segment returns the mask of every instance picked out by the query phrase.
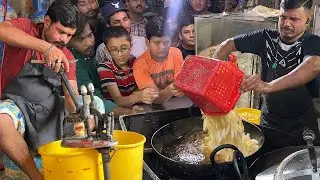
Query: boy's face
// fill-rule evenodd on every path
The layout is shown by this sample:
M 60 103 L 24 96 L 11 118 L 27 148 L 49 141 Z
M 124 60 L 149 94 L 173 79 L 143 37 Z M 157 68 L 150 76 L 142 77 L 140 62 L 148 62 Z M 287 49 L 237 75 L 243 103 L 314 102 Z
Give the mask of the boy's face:
M 190 25 L 182 27 L 181 32 L 180 30 L 179 36 L 182 41 L 182 42 L 184 45 L 193 46 L 195 45 L 195 29 L 194 24 L 190 24 Z
M 108 40 L 108 43 L 106 47 L 107 49 L 105 50 L 109 51 L 112 58 L 117 65 L 121 67 L 127 65 L 128 61 L 130 60 L 131 44 L 131 43 L 126 36 L 122 36 L 117 38 L 115 37 Z
M 164 60 L 166 59 L 168 55 L 171 42 L 171 38 L 168 36 L 157 37 L 153 36 L 150 40 L 147 40 L 147 45 L 150 51 L 151 55 L 155 60 L 160 60 L 158 61 Z

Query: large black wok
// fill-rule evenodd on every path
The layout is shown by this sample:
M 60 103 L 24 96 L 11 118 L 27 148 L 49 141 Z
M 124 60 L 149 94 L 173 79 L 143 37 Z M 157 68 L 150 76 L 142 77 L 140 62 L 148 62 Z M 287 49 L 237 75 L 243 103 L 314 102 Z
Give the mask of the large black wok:
M 187 133 L 197 133 L 202 130 L 203 126 L 203 122 L 202 117 L 191 117 L 193 118 L 188 118 L 176 121 L 166 125 L 157 130 L 154 134 L 151 139 L 151 144 L 154 151 L 160 159 L 163 165 L 170 171 L 181 176 L 191 177 L 192 176 L 208 177 L 212 177 L 217 175 L 215 170 L 210 163 L 206 164 L 188 164 L 184 162 L 180 162 L 172 159 L 163 155 L 162 152 L 163 148 L 172 142 L 173 142 L 179 138 L 183 135 Z M 264 142 L 264 136 L 261 130 L 256 126 L 243 120 L 244 127 L 246 133 L 250 133 L 250 136 L 258 141 L 260 146 L 262 146 Z M 250 159 L 250 156 L 246 158 L 246 159 Z

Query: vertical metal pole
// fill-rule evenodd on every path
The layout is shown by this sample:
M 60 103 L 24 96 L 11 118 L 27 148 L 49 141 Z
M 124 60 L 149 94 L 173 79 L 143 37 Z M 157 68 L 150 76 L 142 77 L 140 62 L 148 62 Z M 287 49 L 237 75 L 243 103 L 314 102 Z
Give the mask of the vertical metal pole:
M 103 167 L 104 176 L 104 180 L 111 180 L 110 165 L 110 161 L 111 159 L 110 154 L 111 148 L 102 148 L 97 150 L 101 153 L 102 157 Z

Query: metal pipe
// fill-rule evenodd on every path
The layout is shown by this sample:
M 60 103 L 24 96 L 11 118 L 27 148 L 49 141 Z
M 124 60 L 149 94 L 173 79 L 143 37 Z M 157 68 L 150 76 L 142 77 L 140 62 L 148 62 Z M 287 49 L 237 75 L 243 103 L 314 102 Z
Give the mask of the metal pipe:
M 107 118 L 107 122 L 106 133 L 108 137 L 111 137 L 111 117 L 110 114 Z
M 76 111 L 78 112 L 81 108 L 83 104 L 79 101 L 78 97 L 75 95 L 74 91 L 69 82 L 66 76 L 63 71 L 60 71 L 59 73 L 62 79 L 62 81 L 65 85 L 72 99 L 73 100 L 76 107 Z
M 110 129 L 111 133 L 110 131 L 111 136 L 112 136 L 113 136 L 114 130 L 114 113 L 112 112 L 110 113 L 111 119 L 111 131 Z M 110 137 L 112 138 L 114 137 L 112 137 Z
M 110 166 L 111 156 L 110 157 L 111 148 L 102 148 L 97 150 L 99 151 L 97 152 L 101 153 L 103 165 L 104 179 L 105 180 L 111 180 Z
M 110 157 L 109 153 L 102 153 L 103 168 L 104 174 L 104 180 L 111 180 L 111 176 L 109 175 L 111 175 L 110 170 Z
M 87 137 L 91 137 L 92 135 L 89 123 L 90 117 L 90 113 L 91 115 L 90 110 L 89 103 L 87 101 L 87 97 L 88 97 L 87 93 L 88 93 L 87 89 L 83 84 L 80 88 L 81 93 L 82 97 L 83 103 L 82 109 L 80 113 L 80 117 L 85 120 L 86 127 L 87 133 Z

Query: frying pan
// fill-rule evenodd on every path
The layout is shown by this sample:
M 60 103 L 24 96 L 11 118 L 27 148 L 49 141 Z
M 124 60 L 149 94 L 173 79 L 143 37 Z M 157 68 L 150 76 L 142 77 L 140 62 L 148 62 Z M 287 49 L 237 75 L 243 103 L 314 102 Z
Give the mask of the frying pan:
M 208 177 L 217 176 L 217 173 L 211 164 L 189 164 L 184 162 L 180 162 L 173 159 L 165 156 L 162 152 L 163 148 L 169 144 L 175 141 L 183 135 L 187 133 L 197 133 L 202 132 L 203 125 L 203 121 L 201 116 L 199 117 L 193 117 L 179 120 L 168 124 L 162 127 L 156 131 L 153 135 L 151 139 L 151 145 L 154 151 L 160 159 L 163 165 L 169 170 L 182 177 L 189 177 L 193 176 L 204 177 Z M 260 147 L 264 144 L 264 136 L 261 130 L 256 125 L 243 121 L 244 128 L 246 133 L 250 133 L 251 138 L 256 139 L 259 143 Z M 235 174 L 231 177 L 237 177 L 237 174 Z M 246 159 L 250 159 L 250 156 L 246 158 Z

